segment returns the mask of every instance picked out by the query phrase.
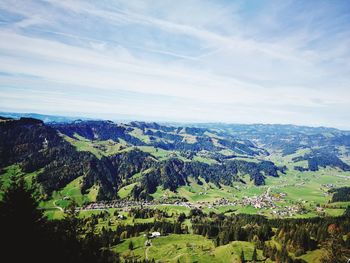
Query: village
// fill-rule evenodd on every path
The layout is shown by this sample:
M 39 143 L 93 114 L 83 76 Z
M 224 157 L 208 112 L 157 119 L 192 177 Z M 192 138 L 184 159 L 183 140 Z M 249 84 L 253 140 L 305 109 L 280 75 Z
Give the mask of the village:
M 283 193 L 281 193 L 277 195 L 273 195 L 272 196 L 271 191 L 269 187 L 266 192 L 259 196 L 247 197 L 245 197 L 238 203 L 244 206 L 248 206 L 250 205 L 257 209 L 266 208 L 275 208 L 276 206 L 275 202 L 280 201 L 282 201 L 282 198 L 286 195 Z
M 224 198 L 217 199 L 211 202 L 207 201 L 190 202 L 181 200 L 163 201 L 151 200 L 153 201 L 145 201 L 129 200 L 125 199 L 90 203 L 76 209 L 77 211 L 98 210 L 104 210 L 114 208 L 122 209 L 126 212 L 130 210 L 133 207 L 148 207 L 171 206 L 185 207 L 189 209 L 217 209 L 221 207 L 252 207 L 258 210 L 259 215 L 268 213 L 274 217 L 290 217 L 299 214 L 307 213 L 302 204 L 295 204 L 283 207 L 278 205 L 281 201 L 282 203 L 287 194 L 283 193 L 272 193 L 270 187 L 262 194 L 248 197 L 244 197 L 240 200 L 231 200 Z M 322 211 L 317 211 L 318 213 L 322 213 Z

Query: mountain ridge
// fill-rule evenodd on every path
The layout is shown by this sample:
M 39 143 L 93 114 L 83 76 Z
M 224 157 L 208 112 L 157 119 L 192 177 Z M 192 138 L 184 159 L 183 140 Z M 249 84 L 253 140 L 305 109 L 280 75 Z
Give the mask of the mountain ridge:
M 0 111 L 0 116 L 16 119 L 23 117 L 29 117 L 39 119 L 47 123 L 54 122 L 71 122 L 83 120 L 100 121 L 107 121 L 125 123 L 135 122 L 136 123 L 155 123 L 166 126 L 181 127 L 181 126 L 190 127 L 208 128 L 210 126 L 238 126 L 245 127 L 243 126 L 252 127 L 261 126 L 270 127 L 289 127 L 317 129 L 330 130 L 337 130 L 343 132 L 350 133 L 350 130 L 347 129 L 337 128 L 325 125 L 312 125 L 294 124 L 288 123 L 284 124 L 274 123 L 252 123 L 218 122 L 198 122 L 194 121 L 190 122 L 172 121 L 165 121 L 143 120 L 139 120 L 135 121 L 136 118 L 131 117 L 126 119 L 120 118 L 102 118 L 94 117 L 72 116 L 50 114 L 32 113 L 8 112 Z
M 95 200 L 111 200 L 120 198 L 118 192 L 131 184 L 127 198 L 138 200 L 153 199 L 159 188 L 173 192 L 192 184 L 211 184 L 219 188 L 233 185 L 237 183 L 245 184 L 264 185 L 267 178 L 283 176 L 288 169 L 293 169 L 301 173 L 327 167 L 348 171 L 350 167 L 344 158 L 349 155 L 350 144 L 346 133 L 338 132 L 323 134 L 317 128 L 313 133 L 291 132 L 280 134 L 269 126 L 265 134 L 261 129 L 247 131 L 235 130 L 230 125 L 228 131 L 222 128 L 184 127 L 166 126 L 158 123 L 134 122 L 119 124 L 111 121 L 91 120 L 80 120 L 67 123 L 48 123 L 32 118 L 22 118 L 18 119 L 3 119 L 0 123 L 1 140 L 0 145 L 1 168 L 4 169 L 11 165 L 19 164 L 23 172 L 30 173 L 40 170 L 34 181 L 41 185 L 45 198 L 49 198 L 55 192 L 60 191 L 67 185 L 80 177 L 80 193 L 85 196 L 94 188 L 98 189 Z M 290 159 L 295 165 L 289 168 L 273 159 L 276 151 L 281 153 L 281 158 L 292 156 L 299 152 L 305 152 Z M 332 158 L 324 158 L 325 154 L 332 155 Z

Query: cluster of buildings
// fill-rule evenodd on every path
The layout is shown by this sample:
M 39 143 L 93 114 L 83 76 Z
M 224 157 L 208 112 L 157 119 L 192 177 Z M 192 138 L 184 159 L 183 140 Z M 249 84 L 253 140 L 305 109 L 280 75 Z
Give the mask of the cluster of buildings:
M 328 189 L 336 188 L 337 186 L 336 185 L 331 183 L 326 183 L 328 184 L 323 184 L 320 186 Z
M 279 201 L 283 200 L 282 199 L 285 195 L 284 193 L 276 194 L 277 195 L 271 194 L 270 190 L 269 188 L 266 192 L 261 195 L 257 196 L 249 197 L 244 197 L 239 203 L 244 206 L 252 206 L 257 209 L 268 208 L 276 208 L 276 206 L 275 202 Z
M 287 206 L 283 208 L 273 210 L 272 213 L 274 215 L 280 217 L 289 217 L 293 216 L 297 214 L 303 214 L 307 212 L 307 211 L 304 210 L 302 206 L 298 205 L 294 205 L 290 206 Z
M 76 209 L 79 210 L 102 210 L 112 208 L 123 208 L 137 206 L 142 206 L 140 207 L 146 206 L 150 206 L 155 205 L 154 203 L 147 201 L 142 201 L 124 200 L 114 200 L 116 201 L 102 202 L 98 202 L 90 203 L 79 208 Z
M 285 193 L 271 193 L 270 188 L 268 188 L 266 192 L 258 196 L 246 197 L 240 200 L 234 201 L 229 200 L 225 198 L 218 199 L 213 202 L 208 202 L 204 201 L 193 203 L 186 201 L 177 200 L 173 202 L 160 203 L 155 201 L 144 201 L 122 200 L 118 200 L 106 202 L 99 202 L 91 203 L 77 209 L 78 210 L 102 210 L 110 208 L 123 208 L 124 211 L 128 211 L 132 207 L 145 207 L 158 206 L 160 205 L 165 206 L 169 205 L 178 206 L 182 206 L 190 209 L 199 208 L 199 209 L 204 208 L 214 209 L 221 206 L 237 206 L 237 205 L 245 207 L 250 206 L 260 210 L 263 209 L 272 209 L 271 214 L 275 216 L 280 217 L 293 216 L 297 214 L 302 214 L 307 212 L 301 204 L 294 205 L 283 207 L 278 207 L 275 203 L 282 201 L 286 195 Z M 317 212 L 321 213 L 324 211 L 319 211 Z
M 201 207 L 206 206 L 210 203 L 206 202 L 202 202 L 194 203 L 182 201 L 178 201 L 172 202 L 162 203 L 154 201 L 143 201 L 123 200 L 116 200 L 112 201 L 96 202 L 84 205 L 83 207 L 77 208 L 78 212 L 80 210 L 102 210 L 112 208 L 122 208 L 126 211 L 131 207 L 146 207 L 162 205 L 163 206 L 172 205 L 179 206 L 183 206 L 191 209 L 196 208 L 203 208 Z
M 221 199 L 215 201 L 210 205 L 207 207 L 212 208 L 223 206 L 235 206 L 237 203 L 235 201 L 231 201 L 225 198 L 221 198 Z

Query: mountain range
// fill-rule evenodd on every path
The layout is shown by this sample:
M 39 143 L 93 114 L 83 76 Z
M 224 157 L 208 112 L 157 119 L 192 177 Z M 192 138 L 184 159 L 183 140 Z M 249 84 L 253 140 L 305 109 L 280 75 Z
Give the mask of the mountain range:
M 129 192 L 124 198 L 139 200 L 151 200 L 159 188 L 176 193 L 179 187 L 195 184 L 200 185 L 211 183 L 219 188 L 239 183 L 243 185 L 252 183 L 258 186 L 265 184 L 266 178 L 284 176 L 288 170 L 292 169 L 301 173 L 328 167 L 343 172 L 350 171 L 349 159 L 350 149 L 350 132 L 336 129 L 320 127 L 316 128 L 291 125 L 268 125 L 256 124 L 250 125 L 228 124 L 193 124 L 186 126 L 175 126 L 135 121 L 127 123 L 115 123 L 111 121 L 95 120 L 68 120 L 44 122 L 34 118 L 17 116 L 16 119 L 1 116 L 0 129 L 0 168 L 4 170 L 11 165 L 18 165 L 23 173 L 36 173 L 32 181 L 41 186 L 43 196 L 49 199 L 53 192 L 60 190 L 79 177 L 79 189 L 82 195 L 87 195 L 95 189 L 96 195 L 91 201 L 120 199 L 119 193 L 121 189 L 130 186 Z M 290 158 L 292 165 L 287 166 L 276 158 L 277 155 L 281 159 Z

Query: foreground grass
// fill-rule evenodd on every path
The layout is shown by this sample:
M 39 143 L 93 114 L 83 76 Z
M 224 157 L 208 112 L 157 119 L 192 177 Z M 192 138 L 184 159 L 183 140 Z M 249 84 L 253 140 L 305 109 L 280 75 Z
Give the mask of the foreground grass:
M 300 257 L 299 258 L 311 263 L 312 262 L 321 262 L 321 260 L 324 256 L 325 255 L 325 251 L 322 249 L 315 249 L 317 250 L 310 251 L 304 255 Z
M 120 253 L 123 259 L 129 259 L 133 257 L 142 260 L 148 258 L 149 260 L 154 259 L 158 262 L 233 262 L 237 262 L 242 251 L 244 251 L 247 260 L 251 258 L 255 246 L 251 242 L 235 241 L 223 246 L 215 247 L 213 241 L 199 235 L 187 234 L 171 234 L 171 235 L 159 237 L 151 240 L 152 246 L 149 247 L 145 246 L 146 237 L 142 236 L 130 238 L 125 240 L 111 249 L 119 253 Z M 262 251 L 258 251 L 258 259 L 263 259 L 262 255 Z M 129 250 L 129 245 L 131 241 L 134 246 L 134 250 Z

